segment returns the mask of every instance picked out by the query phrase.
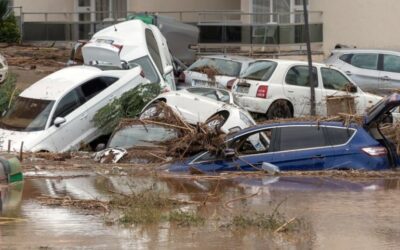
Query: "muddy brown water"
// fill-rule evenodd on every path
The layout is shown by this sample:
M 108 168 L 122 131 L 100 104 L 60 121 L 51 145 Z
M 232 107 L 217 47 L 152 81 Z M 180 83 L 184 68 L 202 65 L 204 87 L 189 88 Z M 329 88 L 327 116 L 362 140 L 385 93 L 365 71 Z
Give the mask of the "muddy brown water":
M 26 172 L 26 182 L 11 187 L 1 186 L 0 236 L 0 249 L 55 248 L 136 249 L 335 249 L 396 249 L 400 244 L 400 178 L 390 178 L 350 180 L 327 177 L 299 176 L 270 177 L 272 176 L 238 177 L 218 180 L 206 179 L 191 179 L 178 176 L 136 177 L 101 175 L 83 171 Z M 165 222 L 153 225 L 140 225 L 128 227 L 117 224 L 108 225 L 105 213 L 65 207 L 56 207 L 40 204 L 37 197 L 41 195 L 68 196 L 74 199 L 91 199 L 108 200 L 110 196 L 110 189 L 122 193 L 145 190 L 151 187 L 169 193 L 170 197 L 192 201 L 204 201 L 208 194 L 214 194 L 198 212 L 208 219 L 205 224 L 200 226 L 184 227 Z M 302 218 L 306 225 L 302 231 L 291 234 L 271 233 L 254 228 L 236 229 L 225 227 L 228 217 L 237 214 L 250 214 L 256 212 L 270 212 L 278 203 L 282 203 L 279 209 L 288 219 L 293 217 Z M 223 204 L 238 197 L 250 197 L 229 203 L 229 209 Z M 4 221 L 4 217 L 17 219 Z

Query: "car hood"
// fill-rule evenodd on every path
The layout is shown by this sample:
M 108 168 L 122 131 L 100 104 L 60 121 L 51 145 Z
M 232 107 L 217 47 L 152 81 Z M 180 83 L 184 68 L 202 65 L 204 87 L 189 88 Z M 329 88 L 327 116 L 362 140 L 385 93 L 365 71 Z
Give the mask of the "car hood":
M 10 150 L 13 151 L 20 151 L 22 142 L 24 143 L 23 146 L 23 151 L 28 151 L 32 150 L 33 147 L 38 144 L 38 141 L 42 131 L 27 132 L 17 131 L 8 130 L 4 129 L 0 129 L 0 151 L 7 151 L 9 142 L 10 142 Z
M 364 122 L 364 126 L 368 127 L 375 122 L 380 120 L 385 113 L 386 113 L 399 106 L 400 106 L 400 94 L 395 93 L 393 94 L 388 96 L 383 99 L 379 102 L 372 106 L 369 112 L 365 115 Z

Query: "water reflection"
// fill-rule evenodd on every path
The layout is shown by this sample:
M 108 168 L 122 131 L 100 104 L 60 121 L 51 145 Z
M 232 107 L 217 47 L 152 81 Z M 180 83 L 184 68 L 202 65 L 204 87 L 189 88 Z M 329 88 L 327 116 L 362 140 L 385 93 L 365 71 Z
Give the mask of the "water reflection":
M 393 249 L 400 244 L 400 216 L 398 212 L 400 201 L 400 179 L 381 179 L 349 180 L 325 177 L 272 177 L 268 176 L 225 178 L 218 179 L 192 178 L 177 176 L 145 177 L 109 176 L 89 174 L 76 178 L 54 178 L 54 176 L 29 179 L 22 185 L 13 187 L 1 186 L 1 216 L 24 218 L 22 222 L 0 225 L 0 240 L 3 246 L 14 248 L 43 247 L 82 247 L 112 249 L 222 249 L 245 248 L 255 249 L 274 248 L 309 248 L 324 249 L 328 248 Z M 112 191 L 126 194 L 145 190 L 150 188 L 160 190 L 175 198 L 201 202 L 200 213 L 209 220 L 204 226 L 187 228 L 168 223 L 146 226 L 134 226 L 130 228 L 124 228 L 117 225 L 107 227 L 101 215 L 70 208 L 45 206 L 40 205 L 36 199 L 39 195 L 66 196 L 76 199 L 109 199 Z M 228 221 L 229 215 L 256 212 L 267 212 L 283 201 L 280 210 L 288 217 L 302 217 L 310 224 L 307 232 L 299 236 L 293 235 L 289 237 L 268 233 L 254 229 L 233 230 L 220 226 Z M 230 210 L 223 206 L 226 202 L 244 196 L 250 197 L 230 203 Z M 79 176 L 71 171 L 70 176 Z

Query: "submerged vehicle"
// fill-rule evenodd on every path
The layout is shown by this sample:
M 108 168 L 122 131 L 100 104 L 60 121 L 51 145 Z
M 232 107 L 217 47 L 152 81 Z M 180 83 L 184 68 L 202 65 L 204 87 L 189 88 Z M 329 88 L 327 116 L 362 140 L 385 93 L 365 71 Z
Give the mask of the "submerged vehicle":
M 365 116 L 362 124 L 353 123 L 347 126 L 341 122 L 291 122 L 260 125 L 248 128 L 227 137 L 223 154 L 215 154 L 206 151 L 184 161 L 175 163 L 169 166 L 169 171 L 186 171 L 194 169 L 204 172 L 229 171 L 245 171 L 268 170 L 271 165 L 276 167 L 281 171 L 299 170 L 303 171 L 314 170 L 346 170 L 350 169 L 365 170 L 381 170 L 395 168 L 400 165 L 399 156 L 395 144 L 386 137 L 381 131 L 380 124 L 390 116 L 391 111 L 400 105 L 400 94 L 392 94 L 373 106 Z

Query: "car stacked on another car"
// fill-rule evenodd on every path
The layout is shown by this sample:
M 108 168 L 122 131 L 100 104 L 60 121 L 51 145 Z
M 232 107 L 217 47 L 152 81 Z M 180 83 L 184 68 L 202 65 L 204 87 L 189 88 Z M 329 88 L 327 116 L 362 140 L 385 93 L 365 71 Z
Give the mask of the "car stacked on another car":
M 100 63 L 106 62 L 116 67 L 133 67 L 136 65 L 140 65 L 142 69 L 142 74 L 152 83 L 160 83 L 164 91 L 174 90 L 176 89 L 173 71 L 172 60 L 167 44 L 167 41 L 156 26 L 144 23 L 140 20 L 132 20 L 116 24 L 101 30 L 94 34 L 92 38 L 82 48 L 82 52 L 85 65 L 101 62 Z M 121 66 L 121 60 L 123 63 Z
M 229 133 L 252 126 L 256 124 L 250 114 L 245 110 L 234 104 L 232 96 L 230 92 L 226 90 L 209 88 L 203 88 L 198 87 L 194 88 L 189 88 L 178 91 L 173 91 L 161 94 L 151 101 L 148 105 L 143 108 L 140 118 L 145 119 L 160 115 L 158 111 L 158 103 L 163 102 L 179 115 L 189 124 L 205 123 L 209 125 L 209 127 L 219 130 L 225 133 Z
M 268 119 L 304 116 L 310 115 L 310 102 L 311 98 L 309 80 L 308 66 L 307 62 L 297 61 L 264 59 L 266 60 L 258 60 L 252 63 L 240 79 L 236 80 L 232 89 L 233 94 L 237 103 L 249 111 L 255 113 L 263 115 Z M 357 114 L 363 114 L 365 110 L 382 99 L 382 97 L 363 92 L 354 82 L 338 69 L 324 64 L 315 63 L 313 66 L 313 76 L 315 88 L 316 114 L 320 116 L 327 116 L 327 97 L 349 95 L 355 98 L 355 106 Z
M 8 73 L 8 65 L 6 60 L 0 53 L 0 83 L 2 83 L 6 80 Z
M 359 87 L 366 91 L 384 95 L 393 92 L 394 89 L 400 89 L 400 52 L 384 50 L 349 49 L 338 49 L 332 51 L 331 55 L 325 62 L 338 68 L 345 72 Z
M 233 83 L 235 79 L 239 77 L 247 68 L 253 60 L 249 58 L 245 57 L 238 56 L 220 55 L 215 55 L 213 56 L 205 56 L 200 58 L 190 66 L 182 73 L 180 77 L 180 81 L 185 83 L 185 85 L 190 86 L 202 86 L 211 87 L 226 88 L 231 89 Z

